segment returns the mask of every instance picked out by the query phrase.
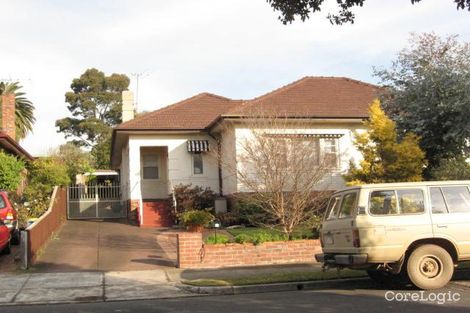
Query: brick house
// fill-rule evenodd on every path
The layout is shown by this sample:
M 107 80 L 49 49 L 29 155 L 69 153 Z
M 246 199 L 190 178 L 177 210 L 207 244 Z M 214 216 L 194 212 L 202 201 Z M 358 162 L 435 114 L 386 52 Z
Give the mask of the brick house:
M 208 93 L 202 93 L 169 106 L 134 118 L 133 100 L 130 92 L 123 93 L 123 123 L 113 130 L 111 160 L 113 168 L 119 171 L 123 198 L 128 204 L 129 212 L 135 214 L 141 226 L 167 226 L 172 221 L 164 217 L 168 215 L 167 200 L 172 191 L 172 187 L 180 183 L 197 185 L 210 188 L 222 196 L 229 196 L 234 193 L 245 191 L 236 177 L 225 172 L 217 162 L 210 162 L 208 151 L 212 149 L 220 149 L 222 158 L 227 162 L 237 162 L 239 151 L 236 142 L 241 138 L 250 138 L 250 129 L 246 124 L 247 119 L 261 117 L 251 116 L 255 110 L 261 110 L 275 116 L 286 118 L 292 121 L 292 128 L 306 136 L 321 151 L 335 155 L 335 168 L 331 176 L 327 178 L 333 190 L 344 186 L 342 175 L 348 168 L 349 160 L 358 161 L 361 157 L 353 145 L 353 132 L 363 130 L 363 122 L 368 116 L 368 107 L 380 92 L 380 87 L 344 77 L 305 77 L 299 80 L 261 96 L 250 100 L 235 100 Z M 219 127 L 226 122 L 229 127 Z M 286 133 L 292 131 L 286 128 Z

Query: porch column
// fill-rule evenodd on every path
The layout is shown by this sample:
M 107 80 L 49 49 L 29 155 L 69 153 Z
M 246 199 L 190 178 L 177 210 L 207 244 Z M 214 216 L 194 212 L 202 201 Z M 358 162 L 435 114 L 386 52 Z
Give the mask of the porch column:
M 140 225 L 143 223 L 143 219 L 142 208 L 143 207 L 141 191 L 141 166 L 140 145 L 133 140 L 129 140 L 129 179 L 130 187 L 129 185 L 130 195 L 131 211 L 137 208 L 137 218 Z

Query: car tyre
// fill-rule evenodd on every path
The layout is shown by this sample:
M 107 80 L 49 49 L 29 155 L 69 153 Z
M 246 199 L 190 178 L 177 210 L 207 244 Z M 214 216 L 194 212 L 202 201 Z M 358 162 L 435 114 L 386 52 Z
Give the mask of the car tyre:
M 16 228 L 12 234 L 11 241 L 11 243 L 14 245 L 19 245 L 20 243 L 20 231 L 17 229 Z
M 10 240 L 7 245 L 1 252 L 1 253 L 6 255 L 11 253 L 11 240 Z
M 452 278 L 454 271 L 454 263 L 452 258 L 448 252 L 443 248 L 439 246 L 430 244 L 427 244 L 417 247 L 410 255 L 407 262 L 407 271 L 409 279 L 417 288 L 425 290 L 438 289 L 444 287 Z

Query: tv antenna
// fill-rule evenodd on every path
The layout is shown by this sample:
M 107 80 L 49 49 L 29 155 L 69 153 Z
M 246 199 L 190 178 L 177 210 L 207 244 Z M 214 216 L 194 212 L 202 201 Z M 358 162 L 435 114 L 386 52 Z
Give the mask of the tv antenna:
M 132 76 L 135 77 L 136 81 L 136 93 L 134 106 L 136 113 L 138 110 L 139 92 L 139 84 L 140 78 L 142 78 L 150 75 L 146 69 L 145 71 L 141 72 L 131 73 Z

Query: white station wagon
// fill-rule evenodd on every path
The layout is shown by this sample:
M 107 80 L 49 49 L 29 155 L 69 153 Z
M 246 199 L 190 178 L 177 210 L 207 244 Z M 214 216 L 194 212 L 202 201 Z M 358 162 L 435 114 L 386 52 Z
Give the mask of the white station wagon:
M 429 182 L 377 184 L 363 185 L 338 191 L 331 196 L 322 226 L 320 236 L 323 253 L 315 255 L 316 260 L 328 267 L 345 267 L 359 269 L 366 269 L 371 278 L 382 283 L 394 281 L 406 276 L 416 287 L 423 289 L 436 289 L 445 286 L 452 277 L 455 268 L 460 261 L 470 260 L 470 181 L 431 181 Z

